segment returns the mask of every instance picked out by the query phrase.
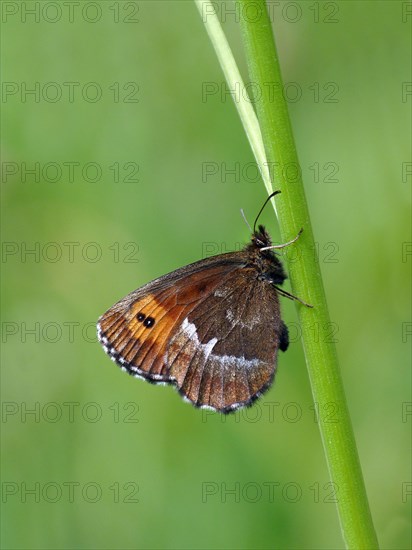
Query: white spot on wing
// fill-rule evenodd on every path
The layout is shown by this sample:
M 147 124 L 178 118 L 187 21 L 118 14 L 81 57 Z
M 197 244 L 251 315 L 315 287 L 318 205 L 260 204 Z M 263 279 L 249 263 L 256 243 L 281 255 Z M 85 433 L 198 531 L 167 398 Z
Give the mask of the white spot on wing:
M 210 358 L 222 364 L 224 368 L 231 368 L 239 366 L 250 368 L 257 367 L 260 363 L 259 359 L 253 359 L 249 360 L 242 356 L 236 356 L 212 354 L 212 351 L 218 340 L 217 338 L 213 338 L 204 344 L 201 343 L 197 334 L 196 326 L 188 321 L 188 318 L 185 318 L 181 326 L 181 329 L 184 333 L 194 344 L 196 348 L 201 350 L 204 355 L 206 360 Z
M 228 289 L 221 289 L 217 288 L 214 293 L 214 296 L 218 297 L 222 297 L 223 298 L 227 296 L 229 291 Z
M 246 322 L 241 318 L 236 318 L 232 310 L 228 309 L 227 311 L 226 309 L 226 319 L 233 324 L 239 325 L 240 327 L 249 329 L 250 331 L 257 323 L 258 325 L 260 321 L 259 316 L 254 316 L 256 317 L 251 318 Z
M 209 405 L 204 404 L 200 406 L 200 409 L 206 410 L 210 410 L 214 412 L 217 412 L 217 409 L 216 408 Z
M 181 328 L 185 335 L 194 343 L 196 348 L 200 348 L 204 355 L 206 360 L 207 360 L 217 342 L 217 338 L 213 338 L 205 344 L 201 344 L 198 337 L 197 332 L 196 326 L 192 323 L 189 322 L 187 318 L 185 318 L 182 324 Z

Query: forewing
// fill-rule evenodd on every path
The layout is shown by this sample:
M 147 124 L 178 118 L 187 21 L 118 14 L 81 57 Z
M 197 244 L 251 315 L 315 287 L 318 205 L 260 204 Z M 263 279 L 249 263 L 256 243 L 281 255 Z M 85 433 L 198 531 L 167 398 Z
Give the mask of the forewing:
M 220 286 L 225 284 L 231 273 L 242 265 L 242 261 L 238 254 L 228 254 L 203 260 L 187 266 L 153 281 L 131 293 L 112 307 L 99 319 L 97 327 L 98 337 L 108 355 L 123 369 L 135 376 L 139 376 L 156 383 L 176 383 L 168 368 L 166 360 L 168 346 L 175 333 L 179 330 L 185 318 L 190 315 L 194 308 L 205 302 Z

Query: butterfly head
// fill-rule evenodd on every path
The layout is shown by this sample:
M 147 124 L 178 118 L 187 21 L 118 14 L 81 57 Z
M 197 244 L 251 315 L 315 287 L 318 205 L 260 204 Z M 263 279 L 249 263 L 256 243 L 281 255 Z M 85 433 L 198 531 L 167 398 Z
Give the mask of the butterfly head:
M 254 232 L 252 236 L 252 240 L 253 246 L 259 249 L 269 247 L 271 246 L 272 242 L 269 234 L 263 225 L 259 225 L 258 230 Z
M 263 225 L 259 225 L 257 230 L 252 235 L 251 241 L 246 247 L 250 264 L 253 265 L 262 278 L 271 283 L 278 284 L 282 284 L 286 277 L 281 261 L 277 258 L 278 254 L 270 249 L 272 242 L 269 234 Z

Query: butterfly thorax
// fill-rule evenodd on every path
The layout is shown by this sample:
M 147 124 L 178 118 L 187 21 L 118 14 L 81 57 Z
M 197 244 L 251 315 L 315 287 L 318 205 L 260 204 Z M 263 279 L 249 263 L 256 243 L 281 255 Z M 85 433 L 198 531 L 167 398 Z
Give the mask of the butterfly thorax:
M 281 262 L 272 250 L 263 250 L 272 245 L 272 242 L 270 236 L 263 225 L 259 225 L 258 230 L 253 233 L 250 243 L 245 248 L 248 258 L 248 264 L 256 270 L 259 278 L 263 279 L 273 284 L 282 284 L 287 277 L 284 270 Z

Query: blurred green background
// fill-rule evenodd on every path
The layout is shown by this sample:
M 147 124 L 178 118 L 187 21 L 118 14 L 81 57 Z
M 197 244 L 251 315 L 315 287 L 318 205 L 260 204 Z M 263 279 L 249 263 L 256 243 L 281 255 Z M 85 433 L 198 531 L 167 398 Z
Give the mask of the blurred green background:
M 251 221 L 265 199 L 265 190 L 253 167 L 253 158 L 195 4 L 175 1 L 138 2 L 2 2 L 2 327 L 2 547 L 11 549 L 228 548 L 343 548 L 334 501 L 340 488 L 330 486 L 302 350 L 294 305 L 282 299 L 283 315 L 290 327 L 293 342 L 285 355 L 281 354 L 275 386 L 252 408 L 229 417 L 199 411 L 184 403 L 171 388 L 155 387 L 122 374 L 104 354 L 95 337 L 94 321 L 118 299 L 151 279 L 211 253 L 235 249 L 250 239 L 238 210 L 242 207 Z M 410 102 L 410 5 L 406 2 L 271 2 L 270 7 L 332 321 L 336 324 L 338 353 L 375 525 L 382 549 L 401 549 L 410 547 L 411 474 L 410 336 Z M 216 4 L 240 67 L 246 73 L 238 26 L 230 2 Z M 276 241 L 279 237 L 276 219 L 269 207 L 262 218 Z

